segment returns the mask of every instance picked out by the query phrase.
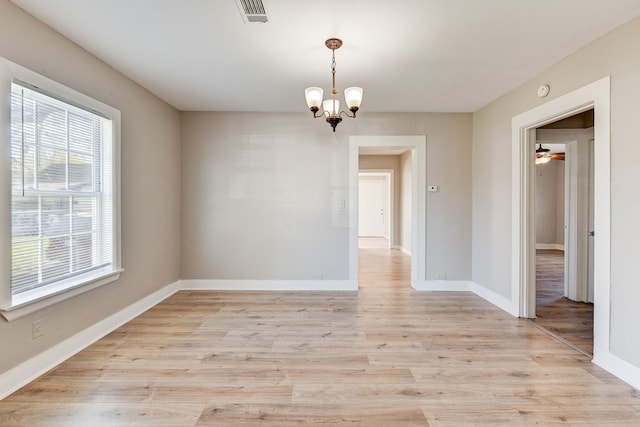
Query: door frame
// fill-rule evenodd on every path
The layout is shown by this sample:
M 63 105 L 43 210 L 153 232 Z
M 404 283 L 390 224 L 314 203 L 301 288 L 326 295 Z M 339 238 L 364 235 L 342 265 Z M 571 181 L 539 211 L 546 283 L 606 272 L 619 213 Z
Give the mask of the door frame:
M 385 177 L 386 190 L 384 204 L 385 202 L 386 218 L 388 224 L 385 225 L 385 232 L 388 231 L 389 247 L 390 249 L 395 247 L 394 242 L 395 214 L 394 173 L 394 169 L 360 169 L 358 173 L 358 178 L 369 176 L 381 176 Z
M 610 287 L 611 255 L 610 240 L 611 230 L 610 193 L 610 75 L 599 80 L 518 115 L 512 118 L 512 263 L 512 305 L 520 317 L 530 317 L 535 311 L 535 294 L 531 294 L 531 283 L 535 283 L 535 192 L 534 138 L 536 128 L 589 109 L 594 109 L 594 198 L 594 354 L 593 361 L 599 363 L 609 355 L 610 339 Z
M 426 282 L 426 135 L 404 136 L 350 136 L 349 147 L 349 280 L 358 283 L 358 187 L 359 147 L 369 147 L 381 149 L 402 149 L 411 150 L 412 176 L 412 209 L 411 216 L 412 220 L 411 229 L 412 240 L 411 275 L 411 286 L 416 289 Z

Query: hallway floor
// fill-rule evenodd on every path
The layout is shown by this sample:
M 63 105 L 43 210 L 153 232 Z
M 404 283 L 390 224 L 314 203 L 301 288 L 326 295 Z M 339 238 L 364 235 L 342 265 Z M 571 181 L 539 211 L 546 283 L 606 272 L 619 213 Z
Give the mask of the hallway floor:
M 588 355 L 593 355 L 593 304 L 573 301 L 564 297 L 564 252 L 557 250 L 536 250 L 536 319 L 532 319 L 533 322 L 563 339 Z

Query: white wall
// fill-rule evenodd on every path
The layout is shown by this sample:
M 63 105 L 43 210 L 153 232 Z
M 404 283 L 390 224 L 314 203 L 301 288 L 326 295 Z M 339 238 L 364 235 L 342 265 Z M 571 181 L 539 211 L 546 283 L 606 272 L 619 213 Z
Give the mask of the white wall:
M 179 115 L 177 111 L 67 39 L 40 23 L 7 0 L 0 0 L 0 55 L 49 78 L 121 110 L 122 124 L 121 140 L 122 174 L 122 263 L 125 270 L 117 281 L 23 318 L 9 322 L 0 319 L 0 341 L 2 345 L 0 360 L 0 374 L 8 370 L 180 278 L 180 210 Z M 32 341 L 32 321 L 42 317 L 44 336 Z
M 514 116 L 608 75 L 611 76 L 611 327 L 611 353 L 636 367 L 640 367 L 640 341 L 633 325 L 640 323 L 637 304 L 640 299 L 640 287 L 636 286 L 637 280 L 637 261 L 640 257 L 640 227 L 637 220 L 640 215 L 640 204 L 637 197 L 637 184 L 640 180 L 640 170 L 637 166 L 637 160 L 640 156 L 636 127 L 640 94 L 640 59 L 637 42 L 640 38 L 640 19 L 634 19 L 553 66 L 538 76 L 474 113 L 473 162 L 473 281 L 506 298 L 511 298 L 511 249 L 511 162 L 490 162 L 496 152 L 510 159 L 512 150 L 511 131 L 511 120 Z M 548 98 L 541 99 L 536 96 L 536 88 L 543 83 L 550 84 L 551 92 Z
M 471 115 L 418 113 L 398 114 L 360 114 L 356 120 L 344 120 L 334 134 L 325 122 L 304 113 L 273 114 L 263 113 L 207 113 L 185 112 L 182 116 L 182 190 L 183 215 L 182 230 L 182 278 L 187 279 L 261 279 L 298 280 L 317 278 L 343 280 L 349 279 L 348 186 L 349 135 L 427 135 L 427 178 L 440 182 L 446 190 L 427 207 L 427 267 L 433 262 L 461 280 L 470 278 L 470 247 Z M 444 159 L 452 161 L 447 166 L 439 165 Z M 342 201 L 346 202 L 345 209 L 339 209 Z

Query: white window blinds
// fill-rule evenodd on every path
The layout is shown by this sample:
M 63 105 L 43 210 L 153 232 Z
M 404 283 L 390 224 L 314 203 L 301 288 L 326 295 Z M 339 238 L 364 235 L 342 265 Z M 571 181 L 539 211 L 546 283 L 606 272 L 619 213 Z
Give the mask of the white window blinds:
M 18 81 L 12 83 L 11 100 L 11 292 L 13 296 L 34 292 L 47 294 L 47 288 L 58 290 L 65 288 L 64 283 L 75 283 L 68 279 L 114 264 L 113 237 L 113 195 L 112 122 L 100 114 L 63 100 Z

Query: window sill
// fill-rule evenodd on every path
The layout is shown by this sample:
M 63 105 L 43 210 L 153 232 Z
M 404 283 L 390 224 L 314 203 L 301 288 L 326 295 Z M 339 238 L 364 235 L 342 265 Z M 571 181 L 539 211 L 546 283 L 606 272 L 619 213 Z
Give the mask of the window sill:
M 12 321 L 43 309 L 114 281 L 118 279 L 123 269 L 102 269 L 104 270 L 93 271 L 90 275 L 77 277 L 72 281 L 66 281 L 59 286 L 60 290 L 50 290 L 45 295 L 41 292 L 29 292 L 12 299 L 11 306 L 2 308 L 0 314 L 8 321 Z

